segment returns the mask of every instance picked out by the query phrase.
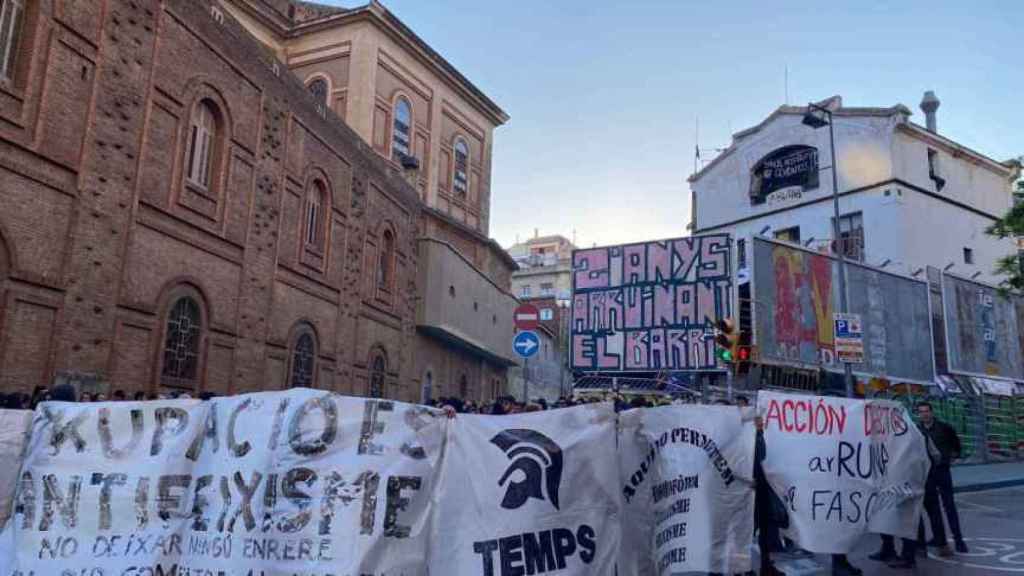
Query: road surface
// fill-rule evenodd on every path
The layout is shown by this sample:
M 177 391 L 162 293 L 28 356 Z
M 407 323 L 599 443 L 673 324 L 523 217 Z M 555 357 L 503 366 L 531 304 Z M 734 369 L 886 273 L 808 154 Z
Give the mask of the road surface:
M 935 549 L 929 549 L 929 558 L 919 557 L 916 571 L 894 570 L 881 563 L 869 560 L 867 556 L 879 548 L 878 536 L 865 537 L 850 557 L 852 562 L 870 576 L 924 575 L 931 576 L 1004 576 L 1024 575 L 1024 486 L 987 491 L 957 494 L 956 498 L 966 542 L 971 550 L 967 555 L 956 555 L 951 559 L 938 558 Z M 828 576 L 829 558 L 820 555 L 814 558 L 790 558 L 779 555 L 776 565 L 789 576 Z

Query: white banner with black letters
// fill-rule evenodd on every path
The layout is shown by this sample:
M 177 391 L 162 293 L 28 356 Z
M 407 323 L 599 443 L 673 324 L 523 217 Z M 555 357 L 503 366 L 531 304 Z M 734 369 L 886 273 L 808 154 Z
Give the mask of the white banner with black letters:
M 26 410 L 12 410 L 0 409 L 0 530 L 4 527 L 11 512 L 14 494 L 21 461 L 28 435 L 33 413 Z
M 924 440 L 902 405 L 892 401 L 846 399 L 761 392 L 758 396 L 758 413 L 763 419 L 767 452 L 763 465 L 768 482 L 785 506 L 788 516 L 788 528 L 783 532 L 803 548 L 816 553 L 847 553 L 865 533 L 879 533 L 916 539 L 929 463 Z
M 15 512 L 2 536 L 0 574 L 29 575 L 139 576 L 145 574 L 242 575 L 325 574 L 348 575 L 425 575 L 431 500 L 446 424 L 440 411 L 388 401 L 344 397 L 321 391 L 297 389 L 285 392 L 259 393 L 201 402 L 194 400 L 90 404 L 46 403 L 36 412 L 28 452 L 20 477 Z
M 624 502 L 624 531 L 619 573 L 640 576 L 697 572 L 742 573 L 750 570 L 754 515 L 753 460 L 755 433 L 752 410 L 742 411 L 736 407 L 684 405 L 626 411 L 620 415 L 620 435 L 621 483 Z
M 616 450 L 615 414 L 610 404 L 593 404 L 560 410 L 505 416 L 458 415 L 450 426 L 437 504 L 430 562 L 431 575 L 503 576 L 557 574 L 561 576 L 614 576 L 620 538 L 620 504 Z

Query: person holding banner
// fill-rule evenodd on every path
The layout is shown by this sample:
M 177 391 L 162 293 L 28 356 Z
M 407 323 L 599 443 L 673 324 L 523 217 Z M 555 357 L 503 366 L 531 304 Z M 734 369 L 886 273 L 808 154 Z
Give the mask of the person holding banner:
M 887 563 L 889 567 L 896 569 L 914 569 L 916 566 L 916 540 L 905 538 L 902 539 L 902 551 L 898 555 L 895 548 L 895 538 L 891 535 L 884 534 L 881 536 L 882 542 L 882 546 L 879 551 L 869 556 L 869 559 L 881 562 Z
M 927 402 L 917 404 L 917 411 L 921 426 L 921 432 L 925 437 L 932 466 L 927 478 L 925 493 L 925 506 L 932 529 L 932 539 L 927 545 L 940 548 L 940 554 L 946 556 L 951 555 L 949 548 L 944 524 L 939 504 L 940 500 L 945 511 L 958 553 L 965 554 L 969 551 L 964 541 L 954 498 L 950 464 L 952 459 L 960 457 L 962 449 L 960 439 L 951 425 L 935 418 L 931 404 Z

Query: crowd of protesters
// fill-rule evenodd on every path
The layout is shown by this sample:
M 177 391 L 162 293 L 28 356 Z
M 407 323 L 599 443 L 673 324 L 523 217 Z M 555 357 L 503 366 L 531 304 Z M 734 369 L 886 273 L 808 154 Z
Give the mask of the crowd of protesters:
M 949 468 L 951 461 L 960 456 L 960 440 L 951 426 L 934 418 L 931 405 L 924 401 L 916 407 L 932 464 L 926 487 L 925 508 L 933 536 L 932 541 L 924 542 L 925 522 L 921 519 L 918 540 L 904 539 L 902 553 L 897 554 L 894 537 L 887 535 L 882 536 L 882 548 L 870 558 L 898 569 L 913 569 L 916 564 L 916 555 L 930 546 L 938 547 L 941 556 L 952 556 L 947 540 L 942 517 L 943 510 L 948 518 L 957 553 L 967 553 L 952 492 L 952 483 Z M 430 406 L 441 408 L 451 417 L 460 414 L 506 415 L 560 409 L 589 403 L 612 402 L 616 411 L 688 403 L 694 399 L 639 396 L 627 396 L 610 391 L 578 397 L 563 396 L 552 402 L 539 398 L 524 403 L 511 395 L 501 396 L 492 402 L 475 402 L 453 397 L 444 397 L 429 401 Z M 771 560 L 772 554 L 800 552 L 788 539 L 781 538 L 777 509 L 781 507 L 781 502 L 769 487 L 761 467 L 766 452 L 761 423 L 758 418 L 758 437 L 755 460 L 756 500 L 755 513 L 761 561 L 760 574 L 764 576 L 783 576 Z M 31 395 L 20 393 L 0 394 L 0 409 L 34 409 L 43 401 L 90 402 L 127 401 L 129 396 L 122 390 L 114 390 L 111 394 L 83 392 L 79 394 L 72 385 L 62 384 L 49 388 L 38 385 Z M 850 564 L 845 555 L 833 555 L 832 576 L 858 576 L 864 572 Z M 146 393 L 140 391 L 133 394 L 131 400 L 187 399 L 193 397 L 186 392 Z M 747 396 L 736 396 L 734 403 L 724 399 L 715 400 L 711 404 L 750 406 Z M 209 400 L 217 395 L 206 392 L 198 395 L 199 400 Z
M 194 397 L 188 393 L 181 391 L 162 393 L 146 393 L 141 391 L 135 392 L 130 399 L 124 390 L 114 390 L 109 396 L 102 392 L 78 392 L 73 385 L 66 384 L 60 384 L 50 388 L 43 386 L 37 386 L 31 395 L 24 393 L 0 393 L 0 408 L 18 410 L 35 410 L 39 403 L 46 401 L 56 401 L 88 403 L 113 401 L 117 402 L 130 400 L 137 401 L 175 399 L 188 399 Z M 203 400 L 207 400 L 217 396 L 209 392 L 204 392 L 195 397 Z
M 564 396 L 550 402 L 541 397 L 525 402 L 521 401 L 510 395 L 500 396 L 492 402 L 475 402 L 453 397 L 443 397 L 428 402 L 430 406 L 442 408 L 449 407 L 457 414 L 503 415 L 536 412 L 565 408 L 591 403 L 613 402 L 616 412 L 634 408 L 644 408 L 683 403 L 680 399 L 672 400 L 666 397 L 651 398 L 642 396 L 629 397 L 610 392 L 605 394 L 594 394 L 575 398 Z

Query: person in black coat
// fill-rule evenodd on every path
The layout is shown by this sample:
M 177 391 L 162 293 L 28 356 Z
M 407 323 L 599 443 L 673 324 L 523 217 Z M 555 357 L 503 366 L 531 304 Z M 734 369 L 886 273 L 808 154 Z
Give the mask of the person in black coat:
M 926 401 L 917 405 L 917 412 L 920 423 L 920 430 L 925 437 L 932 466 L 928 475 L 925 491 L 925 506 L 931 526 L 933 539 L 927 545 L 940 548 L 940 554 L 946 556 L 950 555 L 945 528 L 939 506 L 939 500 L 945 511 L 958 553 L 967 553 L 968 549 L 964 541 L 953 493 L 953 487 L 950 467 L 952 460 L 960 457 L 962 452 L 961 440 L 952 426 L 934 417 L 932 405 Z

